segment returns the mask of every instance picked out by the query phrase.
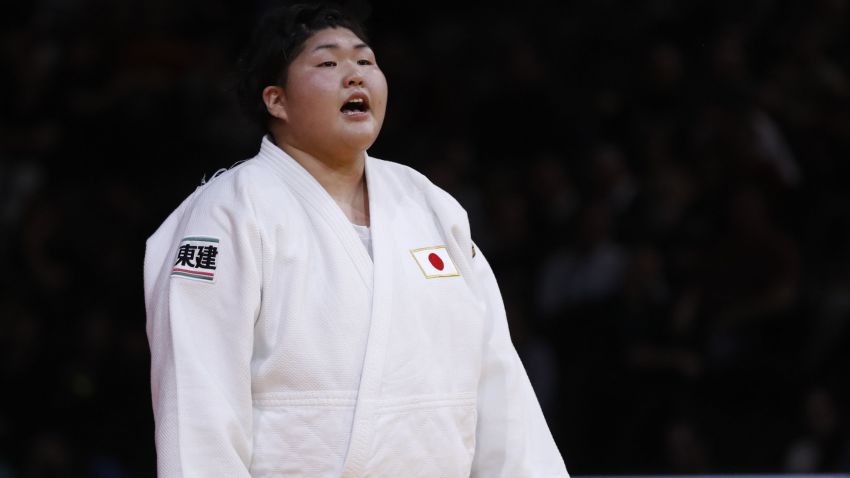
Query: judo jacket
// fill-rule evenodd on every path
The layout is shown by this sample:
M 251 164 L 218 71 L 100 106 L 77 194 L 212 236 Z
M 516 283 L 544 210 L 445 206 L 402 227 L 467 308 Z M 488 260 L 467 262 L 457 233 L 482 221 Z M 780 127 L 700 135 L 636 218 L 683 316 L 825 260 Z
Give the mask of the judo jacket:
M 567 472 L 510 338 L 500 293 L 489 264 L 472 242 L 466 213 L 453 198 L 408 167 L 367 156 L 365 174 L 369 195 L 373 257 L 367 251 L 350 222 L 323 187 L 294 160 L 265 137 L 258 154 L 197 188 L 147 240 L 144 277 L 158 469 L 160 477 L 542 477 L 568 477 Z

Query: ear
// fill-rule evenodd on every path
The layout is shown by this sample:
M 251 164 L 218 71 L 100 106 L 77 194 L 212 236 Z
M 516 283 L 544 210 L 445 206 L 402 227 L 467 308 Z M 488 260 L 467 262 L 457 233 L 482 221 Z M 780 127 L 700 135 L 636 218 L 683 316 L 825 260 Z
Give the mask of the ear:
M 262 97 L 268 112 L 273 117 L 285 121 L 287 120 L 286 103 L 285 93 L 282 87 L 278 86 L 268 86 L 262 90 Z

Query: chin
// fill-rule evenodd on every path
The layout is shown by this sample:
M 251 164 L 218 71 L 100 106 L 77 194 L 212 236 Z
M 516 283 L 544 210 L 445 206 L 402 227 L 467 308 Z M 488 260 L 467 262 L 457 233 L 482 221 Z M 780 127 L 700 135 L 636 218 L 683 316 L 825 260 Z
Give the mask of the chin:
M 378 136 L 379 130 L 373 130 L 368 132 L 347 132 L 340 135 L 340 141 L 348 146 L 350 150 L 364 151 L 373 145 Z

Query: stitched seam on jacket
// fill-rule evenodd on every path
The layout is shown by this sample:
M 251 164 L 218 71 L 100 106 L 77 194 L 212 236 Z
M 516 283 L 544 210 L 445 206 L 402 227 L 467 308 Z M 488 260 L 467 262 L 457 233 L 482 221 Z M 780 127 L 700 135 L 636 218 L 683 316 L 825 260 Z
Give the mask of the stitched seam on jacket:
M 290 392 L 277 392 L 255 393 L 253 397 L 253 405 L 263 407 L 344 407 L 353 407 L 356 401 L 357 394 L 353 391 L 292 391 Z
M 306 407 L 337 408 L 352 408 L 356 402 L 351 399 L 313 398 L 315 399 L 275 399 L 253 400 L 254 405 L 258 407 Z
M 377 413 L 392 413 L 416 410 L 421 409 L 428 409 L 452 407 L 462 407 L 475 406 L 476 402 L 476 397 L 474 393 L 457 393 L 455 394 L 423 395 L 406 397 L 399 399 L 388 399 L 379 401 Z

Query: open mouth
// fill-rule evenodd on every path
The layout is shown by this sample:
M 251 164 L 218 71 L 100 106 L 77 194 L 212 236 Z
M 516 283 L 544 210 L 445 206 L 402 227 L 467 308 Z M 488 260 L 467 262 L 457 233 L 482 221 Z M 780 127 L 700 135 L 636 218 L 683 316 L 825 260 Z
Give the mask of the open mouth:
M 367 98 L 360 97 L 356 97 L 350 99 L 343 104 L 340 110 L 342 112 L 345 114 L 353 114 L 365 112 L 369 112 L 369 106 Z

